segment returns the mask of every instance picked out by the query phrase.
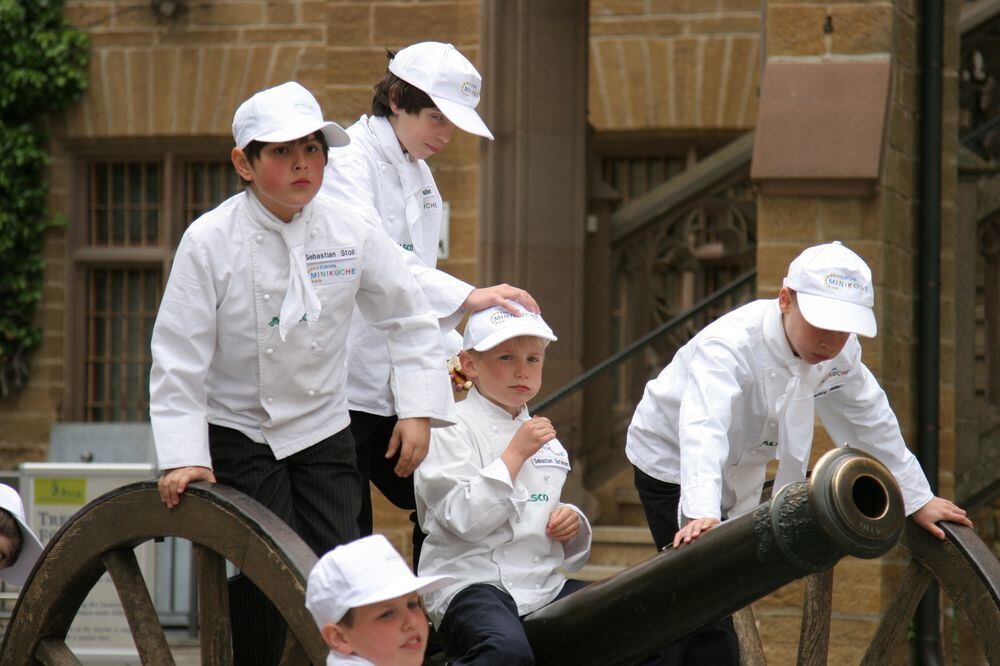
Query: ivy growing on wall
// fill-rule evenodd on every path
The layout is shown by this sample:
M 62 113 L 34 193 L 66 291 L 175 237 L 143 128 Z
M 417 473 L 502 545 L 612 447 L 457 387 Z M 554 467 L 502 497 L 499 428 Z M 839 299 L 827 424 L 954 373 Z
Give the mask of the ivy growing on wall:
M 41 342 L 42 332 L 34 323 L 35 309 L 42 296 L 44 265 L 42 255 L 45 231 L 60 223 L 47 211 L 46 138 L 42 121 L 49 114 L 62 110 L 79 99 L 86 86 L 85 72 L 89 54 L 89 42 L 86 36 L 64 21 L 62 0 L 0 0 L 0 395 L 4 396 L 27 383 L 29 353 Z

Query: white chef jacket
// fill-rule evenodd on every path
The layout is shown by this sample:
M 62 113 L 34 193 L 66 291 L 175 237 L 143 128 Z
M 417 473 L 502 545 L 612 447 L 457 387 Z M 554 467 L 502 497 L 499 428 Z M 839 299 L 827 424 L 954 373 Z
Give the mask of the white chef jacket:
M 424 292 L 432 312 L 440 321 L 442 334 L 447 334 L 460 322 L 463 312 L 459 309 L 474 287 L 436 268 L 442 211 L 442 199 L 429 168 L 423 160 L 415 160 L 404 154 L 392 127 L 386 118 L 363 116 L 347 130 L 352 140 L 348 146 L 330 150 L 322 192 L 334 199 L 377 209 L 385 232 L 402 248 L 406 264 Z M 348 340 L 349 404 L 351 409 L 387 416 L 398 413 L 390 387 L 385 334 L 368 325 L 356 312 Z M 407 207 L 407 194 L 416 191 L 416 197 Z M 438 355 L 444 365 L 446 353 L 442 351 Z
M 558 595 L 566 580 L 559 570 L 578 571 L 589 558 L 592 532 L 586 516 L 575 506 L 560 503 L 560 493 L 569 469 L 568 453 L 557 440 L 552 440 L 524 463 L 514 481 L 500 457 L 521 425 L 530 418 L 525 406 L 515 418 L 472 388 L 466 398 L 456 405 L 457 425 L 432 431 L 430 453 L 415 473 L 416 506 L 420 524 L 427 537 L 423 544 L 418 568 L 420 575 L 451 575 L 456 582 L 423 595 L 427 613 L 438 627 L 453 597 L 465 587 L 480 583 L 492 584 L 513 596 L 520 617 L 546 605 Z M 579 514 L 581 523 L 578 535 L 564 545 L 544 533 L 551 513 L 558 506 L 568 506 Z
M 787 341 L 777 300 L 757 300 L 714 321 L 677 352 L 671 363 L 647 385 L 627 433 L 626 455 L 633 464 L 651 477 L 681 486 L 680 514 L 687 518 L 729 518 L 745 514 L 758 505 L 767 462 L 775 458 L 778 445 L 778 422 L 776 403 L 786 390 L 791 364 L 799 362 Z M 884 391 L 861 360 L 861 346 L 853 334 L 839 355 L 818 365 L 821 378 L 814 393 L 815 410 L 834 443 L 864 449 L 888 467 L 901 488 L 907 516 L 934 497 L 921 468 L 906 446 Z
M 150 416 L 160 469 L 194 465 L 211 467 L 206 423 L 235 428 L 254 440 L 270 446 L 277 460 L 296 453 L 348 426 L 345 343 L 355 304 L 374 327 L 388 332 L 388 355 L 395 370 L 392 379 L 402 417 L 427 417 L 450 424 L 454 405 L 446 369 L 435 357 L 440 347 L 439 328 L 414 280 L 405 269 L 394 245 L 382 231 L 374 212 L 349 206 L 318 196 L 295 217 L 306 224 L 305 250 L 310 279 L 322 305 L 318 321 L 297 323 L 282 342 L 277 324 L 289 280 L 289 252 L 279 230 L 283 223 L 267 211 L 247 189 L 198 219 L 186 230 L 178 248 L 153 330 L 150 387 Z

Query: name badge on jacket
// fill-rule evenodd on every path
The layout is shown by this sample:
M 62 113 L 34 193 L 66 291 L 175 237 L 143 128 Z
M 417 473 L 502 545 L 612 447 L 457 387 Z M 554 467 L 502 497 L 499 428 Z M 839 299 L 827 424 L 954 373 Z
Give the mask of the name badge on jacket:
M 359 255 L 356 246 L 345 246 L 326 249 L 310 250 L 305 252 L 306 263 L 311 282 L 314 286 L 327 285 L 336 283 L 353 281 L 359 274 L 357 260 Z
M 568 472 L 570 469 L 570 465 L 567 451 L 557 440 L 553 439 L 543 445 L 531 458 L 532 463 L 538 467 L 554 467 L 562 469 Z

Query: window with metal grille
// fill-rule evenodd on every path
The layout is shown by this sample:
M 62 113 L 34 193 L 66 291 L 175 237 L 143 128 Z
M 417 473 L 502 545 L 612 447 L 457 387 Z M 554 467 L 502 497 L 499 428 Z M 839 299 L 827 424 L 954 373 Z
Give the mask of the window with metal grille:
M 150 346 L 153 325 L 176 243 L 189 223 L 240 190 L 240 181 L 227 159 L 199 159 L 168 153 L 157 160 L 87 159 L 80 188 L 85 198 L 85 220 L 75 237 L 79 240 L 72 254 L 79 281 L 73 288 L 79 297 L 78 334 L 75 338 L 80 363 L 72 362 L 76 400 L 68 417 L 86 422 L 131 422 L 148 420 L 148 380 L 151 363 Z

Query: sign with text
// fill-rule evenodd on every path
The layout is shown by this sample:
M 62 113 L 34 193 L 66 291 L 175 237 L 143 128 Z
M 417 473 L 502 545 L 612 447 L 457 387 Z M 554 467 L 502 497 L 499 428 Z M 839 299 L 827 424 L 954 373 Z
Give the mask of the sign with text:
M 67 520 L 94 499 L 121 486 L 155 477 L 155 467 L 149 464 L 71 463 L 26 463 L 21 465 L 21 491 L 29 524 L 45 545 Z M 127 664 L 140 663 L 118 594 L 109 574 L 105 573 L 91 591 L 76 615 L 67 638 L 67 644 L 82 662 Z M 155 581 L 155 556 L 154 543 L 148 542 L 136 548 L 135 553 L 141 571 L 153 597 Z

